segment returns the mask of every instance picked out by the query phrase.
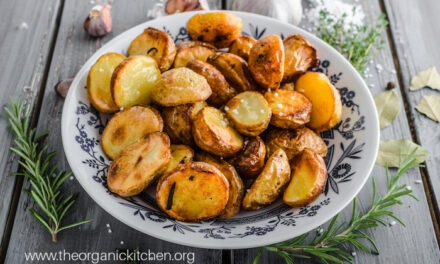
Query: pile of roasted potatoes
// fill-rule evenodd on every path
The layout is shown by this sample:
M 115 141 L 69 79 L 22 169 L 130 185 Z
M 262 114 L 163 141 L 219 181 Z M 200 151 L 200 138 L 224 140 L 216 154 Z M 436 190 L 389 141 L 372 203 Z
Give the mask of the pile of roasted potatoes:
M 312 202 L 322 191 L 326 183 L 327 171 L 323 158 L 327 152 L 326 144 L 317 133 L 330 129 L 341 120 L 341 101 L 338 93 L 325 74 L 309 71 L 318 64 L 318 55 L 314 47 L 298 33 L 282 40 L 278 35 L 271 34 L 259 40 L 242 35 L 242 20 L 228 12 L 212 12 L 193 15 L 185 25 L 192 41 L 177 43 L 165 32 L 154 28 L 148 28 L 131 42 L 127 54 L 109 53 L 102 55 L 90 69 L 87 82 L 88 95 L 93 106 L 101 112 L 115 113 L 106 126 L 100 142 L 103 150 L 112 162 L 108 169 L 107 184 L 110 191 L 122 197 L 138 196 L 149 186 L 156 185 L 156 200 L 159 207 L 172 218 L 183 221 L 197 221 L 215 217 L 228 218 L 237 214 L 241 209 L 255 210 L 271 204 L 280 196 L 287 205 L 298 208 Z

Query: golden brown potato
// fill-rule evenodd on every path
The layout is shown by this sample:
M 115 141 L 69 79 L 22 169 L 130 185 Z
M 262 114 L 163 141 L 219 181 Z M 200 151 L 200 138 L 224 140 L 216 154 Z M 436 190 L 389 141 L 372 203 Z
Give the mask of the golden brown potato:
M 202 46 L 213 50 L 217 50 L 217 48 L 211 44 L 210 44 L 206 42 L 198 41 L 186 40 L 188 41 L 179 42 L 176 46 L 178 50 L 180 49 L 193 47 L 198 46 Z
M 146 29 L 131 42 L 128 51 L 128 56 L 139 55 L 148 55 L 155 59 L 160 70 L 163 72 L 167 70 L 172 66 L 174 59 L 176 55 L 176 48 L 173 39 L 164 31 L 149 27 Z
M 326 183 L 327 175 L 326 166 L 322 157 L 313 151 L 306 148 L 292 166 L 291 180 L 286 189 L 283 196 L 283 201 L 288 205 L 294 207 L 302 207 L 314 201 L 321 193 Z
M 254 91 L 247 91 L 239 94 L 234 97 L 228 102 L 224 108 L 228 118 L 231 120 L 234 126 L 241 134 L 249 136 L 256 136 L 263 132 L 268 126 L 271 119 L 271 110 L 267 102 L 261 93 Z
M 256 42 L 251 48 L 248 61 L 249 65 L 249 69 L 254 79 L 262 88 L 267 90 L 274 89 L 278 89 L 283 78 L 284 68 L 284 47 L 281 38 L 277 35 L 271 34 Z
M 242 22 L 240 18 L 236 16 L 229 13 L 223 12 L 208 12 L 210 13 L 197 14 L 190 18 L 187 23 L 187 30 L 192 39 L 194 40 L 207 42 L 212 44 L 218 48 L 225 48 L 229 47 L 232 42 L 241 35 L 242 29 Z
M 182 67 L 186 67 L 188 63 L 193 60 L 207 61 L 208 57 L 216 53 L 217 49 L 213 46 L 209 44 L 204 42 L 194 41 L 187 41 L 179 44 L 175 60 L 174 61 L 174 68 Z
M 111 92 L 111 78 L 115 68 L 126 58 L 124 55 L 117 53 L 110 52 L 112 53 L 107 53 L 101 56 L 91 68 L 88 75 L 87 80 L 87 89 L 89 98 L 91 103 L 98 111 L 105 112 L 115 112 L 119 110 L 119 108 L 115 103 L 112 97 Z
M 159 132 L 154 132 L 149 134 L 144 138 L 129 146 L 122 152 L 120 156 L 112 162 L 108 169 L 107 179 L 107 183 L 110 191 L 124 197 L 128 197 L 136 195 L 143 191 L 147 186 L 157 178 L 166 167 L 171 158 L 170 147 L 170 142 L 168 137 L 165 133 Z
M 267 154 L 270 155 L 279 148 L 281 148 L 285 151 L 287 155 L 289 160 L 293 159 L 297 155 L 301 153 L 305 148 L 309 148 L 313 150 L 320 155 L 324 157 L 327 153 L 327 148 L 325 143 L 320 136 L 313 131 L 305 127 L 294 130 L 290 130 L 278 129 L 271 130 L 266 137 L 265 141 L 267 150 Z
M 143 55 L 137 55 L 128 58 L 121 62 L 113 73 L 111 83 L 111 90 L 114 101 L 119 108 L 124 108 L 137 105 L 150 105 L 153 88 L 157 85 L 161 78 L 160 71 L 155 61 L 152 57 Z
M 231 45 L 228 52 L 237 55 L 241 57 L 246 61 L 248 61 L 249 54 L 252 47 L 257 41 L 253 37 L 244 35 L 237 38 Z
M 227 103 L 236 93 L 235 89 L 228 84 L 222 73 L 210 64 L 202 61 L 196 60 L 191 60 L 187 65 L 188 68 L 201 75 L 205 77 L 207 81 L 211 88 L 212 92 L 211 96 L 208 98 L 207 102 L 211 105 L 219 107 Z
M 122 151 L 129 145 L 146 136 L 147 134 L 158 131 L 162 131 L 163 127 L 163 121 L 159 112 L 152 107 L 134 106 L 117 113 L 111 118 L 104 130 L 101 139 L 101 145 L 104 152 L 110 159 L 114 159 L 119 156 Z
M 290 179 L 290 167 L 289 162 L 285 153 L 282 149 L 279 149 L 273 153 L 268 160 L 263 170 L 256 179 L 247 193 L 246 193 L 242 203 L 243 208 L 247 210 L 256 210 L 274 202 Z
M 228 180 L 230 188 L 229 191 L 229 197 L 228 202 L 223 212 L 220 216 L 220 218 L 228 218 L 232 217 L 238 213 L 240 209 L 242 200 L 244 195 L 244 186 L 243 182 L 234 167 L 225 161 L 217 158 L 211 155 L 206 152 L 198 152 L 195 156 L 196 161 L 201 161 L 213 165 L 223 173 L 223 174 Z
M 335 126 L 340 121 L 342 112 L 342 104 L 338 90 L 333 86 L 328 78 L 325 74 L 317 72 L 307 72 L 298 78 L 295 84 L 295 90 L 305 95 L 310 100 L 312 104 L 311 117 L 308 126 L 318 132 L 327 130 Z
M 191 148 L 185 145 L 171 145 L 171 158 L 166 168 L 163 172 L 163 175 L 167 174 L 171 172 L 176 169 L 179 165 L 184 164 L 191 163 L 193 160 L 194 154 L 194 150 Z
M 292 91 L 296 90 L 294 88 L 294 83 L 292 82 L 284 82 L 286 83 L 282 83 L 280 87 L 280 89 Z
M 193 222 L 211 218 L 217 216 L 223 212 L 229 198 L 229 184 L 226 178 L 215 166 L 202 162 L 196 162 L 185 164 L 180 166 L 169 174 L 165 175 L 163 179 L 158 184 L 156 190 L 156 199 L 159 207 L 172 218 L 181 221 Z
M 240 57 L 236 55 L 229 53 L 217 52 L 216 54 L 208 58 L 207 62 L 215 66 L 224 76 L 230 85 L 240 92 L 252 90 L 256 90 L 257 86 L 252 78 L 250 71 L 249 71 L 247 62 Z
M 231 159 L 229 161 L 234 167 L 236 169 L 240 176 L 251 179 L 256 177 L 263 169 L 266 155 L 266 148 L 264 143 L 262 139 L 258 136 L 256 137 L 246 138 L 244 141 L 243 149 Z
M 168 107 L 203 101 L 210 97 L 212 91 L 208 83 L 204 77 L 187 68 L 181 67 L 183 68 L 176 68 L 162 73 L 162 82 L 156 86 L 152 95 L 152 99 L 157 103 L 162 106 Z
M 232 126 L 223 112 L 213 107 L 208 106 L 202 109 L 196 116 L 193 122 L 192 130 L 193 132 L 194 140 L 198 147 L 214 155 L 224 157 L 229 157 L 240 151 L 243 145 L 243 138 Z
M 266 92 L 264 96 L 268 103 L 270 107 L 272 112 L 272 116 L 270 122 L 273 125 L 280 128 L 293 129 L 304 125 L 310 121 L 310 118 L 312 106 L 311 102 L 303 95 L 301 93 L 293 91 L 279 89 L 271 92 Z
M 318 65 L 318 56 L 316 50 L 304 37 L 299 34 L 295 34 L 288 37 L 283 41 L 285 53 L 284 76 L 283 80 L 285 81 L 292 80 L 296 77 L 304 73 L 308 70 Z

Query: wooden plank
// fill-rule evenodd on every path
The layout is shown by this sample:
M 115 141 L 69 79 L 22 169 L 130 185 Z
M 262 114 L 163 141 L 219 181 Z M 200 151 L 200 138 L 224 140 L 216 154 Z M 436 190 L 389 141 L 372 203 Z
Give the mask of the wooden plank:
M 70 252 L 112 252 L 118 248 L 138 248 L 142 251 L 163 252 L 183 252 L 195 254 L 195 263 L 220 263 L 222 259 L 222 251 L 199 249 L 173 244 L 148 236 L 133 229 L 120 222 L 105 212 L 86 194 L 78 183 L 74 180 L 67 183 L 69 190 L 80 193 L 73 216 L 68 218 L 67 221 L 80 218 L 94 218 L 93 223 L 69 230 L 60 234 L 58 243 L 52 243 L 50 237 L 30 215 L 27 210 L 34 205 L 27 195 L 22 195 L 19 205 L 6 259 L 6 263 L 24 263 L 24 252 L 56 252 L 63 250 Z M 81 1 L 69 0 L 65 1 L 60 28 L 52 61 L 41 110 L 38 126 L 39 130 L 48 130 L 50 136 L 47 140 L 50 149 L 60 151 L 56 160 L 60 167 L 68 169 L 67 163 L 63 156 L 60 128 L 63 100 L 55 94 L 53 87 L 59 80 L 73 77 L 87 59 L 102 45 L 123 31 L 145 21 L 149 9 L 155 1 L 114 1 L 112 10 L 113 16 L 113 33 L 101 39 L 91 39 L 85 33 L 82 24 L 91 6 L 89 1 Z M 107 224 L 111 227 L 112 233 L 108 232 Z

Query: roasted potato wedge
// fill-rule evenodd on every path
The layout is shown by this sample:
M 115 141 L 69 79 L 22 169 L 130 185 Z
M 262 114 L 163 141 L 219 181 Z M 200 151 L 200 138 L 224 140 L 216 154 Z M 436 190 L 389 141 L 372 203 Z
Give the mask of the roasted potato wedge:
M 179 165 L 184 164 L 191 163 L 193 160 L 194 154 L 194 150 L 188 146 L 184 145 L 180 145 L 172 144 L 170 150 L 171 148 L 171 158 L 166 168 L 163 172 L 163 175 L 167 174 L 176 169 Z
M 101 139 L 101 145 L 105 154 L 112 160 L 119 156 L 122 151 L 128 146 L 150 133 L 163 130 L 163 121 L 159 112 L 152 107 L 134 106 L 117 113 L 111 118 L 104 130 Z
M 241 57 L 246 61 L 248 61 L 249 54 L 252 47 L 257 41 L 253 37 L 244 35 L 239 37 L 238 37 L 231 45 L 228 52 L 237 55 Z
M 107 53 L 101 56 L 91 68 L 88 75 L 87 80 L 87 89 L 89 98 L 91 103 L 98 111 L 103 112 L 115 112 L 119 110 L 119 108 L 115 103 L 112 97 L 111 90 L 111 81 L 112 75 L 115 69 L 126 57 L 120 53 Z
M 213 107 L 208 106 L 202 109 L 196 116 L 193 122 L 192 130 L 193 132 L 194 140 L 198 147 L 214 155 L 224 157 L 229 157 L 240 151 L 243 145 L 243 138 L 233 127 L 229 122 L 225 114 L 221 111 Z
M 226 48 L 230 46 L 233 41 L 241 35 L 242 29 L 242 22 L 241 18 L 226 12 L 208 12 L 210 13 L 197 14 L 190 18 L 186 24 L 188 32 L 192 39 L 194 40 L 207 42 L 212 44 L 218 48 Z
M 239 94 L 234 97 L 228 102 L 224 108 L 228 118 L 231 120 L 234 126 L 241 134 L 249 136 L 256 136 L 263 132 L 268 126 L 271 119 L 271 109 L 268 103 L 261 93 L 254 91 L 247 91 Z
M 157 103 L 162 106 L 168 107 L 203 101 L 210 97 L 212 91 L 206 79 L 202 76 L 187 68 L 181 67 L 183 68 L 176 68 L 162 73 L 162 80 L 160 84 L 156 86 L 152 95 L 152 99 Z
M 172 65 L 174 61 L 176 54 L 176 47 L 172 38 L 164 31 L 149 27 L 146 29 L 131 42 L 127 52 L 128 56 L 139 55 L 148 55 L 152 57 L 156 62 L 160 70 L 163 72 L 169 69 Z
M 212 90 L 212 95 L 206 100 L 209 104 L 214 106 L 219 107 L 227 103 L 236 93 L 235 89 L 229 85 L 222 73 L 216 68 L 212 65 L 208 63 L 202 61 L 196 60 L 191 60 L 187 65 L 188 68 L 201 75 L 205 77 Z
M 281 38 L 277 35 L 271 34 L 256 42 L 252 47 L 249 54 L 248 65 L 249 63 L 249 69 L 254 79 L 262 88 L 267 90 L 274 89 L 278 89 L 283 78 L 284 68 L 284 47 Z
M 264 96 L 268 103 L 272 112 L 272 116 L 270 122 L 274 126 L 281 128 L 289 129 L 293 129 L 298 127 L 303 126 L 310 121 L 310 118 L 312 106 L 311 102 L 302 94 L 298 92 L 286 90 L 279 89 L 275 91 L 266 92 Z
M 304 37 L 299 34 L 295 34 L 288 37 L 283 41 L 285 53 L 284 75 L 283 80 L 286 81 L 292 81 L 296 77 L 304 73 L 308 70 L 318 65 L 318 56 L 316 50 Z
M 186 67 L 188 63 L 193 60 L 197 60 L 206 62 L 208 58 L 212 55 L 216 53 L 217 49 L 213 46 L 207 43 L 195 41 L 188 41 L 182 43 L 178 45 L 178 50 L 174 62 L 174 68 L 182 67 Z
M 164 176 L 157 186 L 156 191 L 156 198 L 158 206 L 167 214 L 174 219 L 182 221 L 193 222 L 212 218 L 221 214 L 227 204 L 229 197 L 229 183 L 227 179 L 215 166 L 202 162 L 195 162 L 178 166 L 174 171 Z
M 256 177 L 262 170 L 265 164 L 266 150 L 265 144 L 261 138 L 257 136 L 258 137 L 245 138 L 243 148 L 237 155 L 235 155 L 232 159 L 228 160 L 242 177 L 251 179 Z
M 327 174 L 326 166 L 323 158 L 313 151 L 306 148 L 292 166 L 291 180 L 284 192 L 283 201 L 288 205 L 294 207 L 302 207 L 314 201 L 319 196 L 326 184 Z
M 342 105 L 339 92 L 332 84 L 325 74 L 317 72 L 307 72 L 298 78 L 295 84 L 295 90 L 302 93 L 310 100 L 312 104 L 311 117 L 308 126 L 318 132 L 327 130 L 335 126 L 341 119 L 342 109 Z
M 108 168 L 107 183 L 110 191 L 117 194 L 122 197 L 128 197 L 136 195 L 143 191 L 147 186 L 157 178 L 166 167 L 169 162 L 171 157 L 170 148 L 170 141 L 167 135 L 161 132 L 154 132 L 149 134 L 144 138 L 129 146 L 116 158 Z
M 195 160 L 207 163 L 213 165 L 223 173 L 223 174 L 228 180 L 230 188 L 229 191 L 229 197 L 228 202 L 223 212 L 220 216 L 220 218 L 231 218 L 239 212 L 244 194 L 244 185 L 242 180 L 237 172 L 234 167 L 225 161 L 217 158 L 211 155 L 206 152 L 198 152 L 195 156 Z
M 270 155 L 279 148 L 281 148 L 285 151 L 287 155 L 289 160 L 291 160 L 297 155 L 301 153 L 305 148 L 309 148 L 313 150 L 320 155 L 324 157 L 327 153 L 327 148 L 325 143 L 319 135 L 313 131 L 305 127 L 294 130 L 274 129 L 270 131 L 267 135 L 265 140 L 267 151 L 268 156 Z
M 111 90 L 114 101 L 119 108 L 125 108 L 137 105 L 146 105 L 150 104 L 153 89 L 159 82 L 161 78 L 160 71 L 155 61 L 152 57 L 143 55 L 137 55 L 128 58 L 121 62 L 113 73 L 111 81 Z
M 286 153 L 282 149 L 278 149 L 269 158 L 262 172 L 258 176 L 247 193 L 246 193 L 242 203 L 243 208 L 247 210 L 257 210 L 275 201 L 283 189 L 290 179 L 290 165 Z

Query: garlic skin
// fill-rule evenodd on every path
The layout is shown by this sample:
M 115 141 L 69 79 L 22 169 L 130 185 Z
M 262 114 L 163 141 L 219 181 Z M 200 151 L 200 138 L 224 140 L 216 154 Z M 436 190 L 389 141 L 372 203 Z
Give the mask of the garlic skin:
M 111 5 L 106 4 L 104 5 L 98 4 L 93 7 L 90 11 L 88 16 L 84 22 L 84 28 L 87 33 L 91 36 L 96 37 L 100 37 L 105 35 L 112 31 L 112 26 Z
M 209 8 L 208 3 L 204 0 L 168 0 L 166 4 L 164 9 L 166 14 L 171 14 L 189 11 L 198 10 L 209 10 Z
M 60 80 L 54 87 L 54 89 L 58 96 L 65 98 L 66 97 L 70 87 L 73 80 L 74 79 L 67 79 L 63 80 Z

